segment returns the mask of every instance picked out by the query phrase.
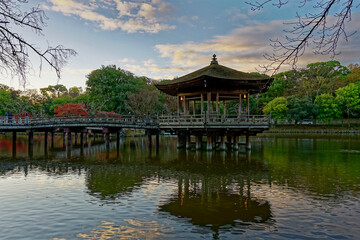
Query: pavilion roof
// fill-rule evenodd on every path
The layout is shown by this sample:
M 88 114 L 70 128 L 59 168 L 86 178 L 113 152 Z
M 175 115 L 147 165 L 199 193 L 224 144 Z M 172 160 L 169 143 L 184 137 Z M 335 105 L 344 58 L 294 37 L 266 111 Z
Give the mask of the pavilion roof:
M 180 91 L 187 89 L 187 92 L 196 90 L 201 92 L 201 83 L 205 80 L 209 80 L 208 82 L 209 88 L 211 85 L 211 81 L 213 86 L 220 85 L 221 89 L 227 88 L 231 91 L 234 87 L 238 88 L 242 86 L 244 89 L 255 88 L 259 90 L 254 92 L 261 92 L 260 88 L 264 88 L 264 85 L 270 85 L 273 79 L 273 78 L 265 76 L 259 75 L 255 75 L 248 73 L 243 72 L 218 64 L 216 60 L 215 54 L 213 60 L 210 65 L 188 74 L 173 80 L 166 80 L 155 84 L 158 89 L 166 93 L 171 95 L 175 95 Z M 206 83 L 204 86 L 206 87 Z

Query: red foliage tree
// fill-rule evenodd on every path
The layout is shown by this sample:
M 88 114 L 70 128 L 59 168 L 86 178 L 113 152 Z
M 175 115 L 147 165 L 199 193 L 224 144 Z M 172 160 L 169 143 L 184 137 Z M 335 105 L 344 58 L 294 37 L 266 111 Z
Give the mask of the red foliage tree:
M 72 104 L 74 103 L 70 103 L 63 105 L 59 105 L 54 111 L 57 115 L 57 116 L 76 115 L 88 116 L 89 115 L 84 103 Z

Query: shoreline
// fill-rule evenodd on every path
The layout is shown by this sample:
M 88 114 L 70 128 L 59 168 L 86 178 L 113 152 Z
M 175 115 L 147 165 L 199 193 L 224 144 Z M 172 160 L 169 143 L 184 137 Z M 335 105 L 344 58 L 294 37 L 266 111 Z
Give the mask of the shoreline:
M 282 125 L 278 126 L 274 126 L 267 130 L 262 133 L 267 135 L 270 134 L 304 134 L 325 135 L 360 135 L 360 127 L 356 126 L 357 127 L 343 127 L 335 126 L 313 125 L 305 125 L 307 126 L 301 125 Z

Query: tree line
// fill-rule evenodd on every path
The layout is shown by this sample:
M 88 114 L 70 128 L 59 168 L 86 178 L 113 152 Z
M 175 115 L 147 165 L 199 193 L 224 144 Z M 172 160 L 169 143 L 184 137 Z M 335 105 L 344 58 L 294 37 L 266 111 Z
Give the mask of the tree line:
M 143 115 L 148 113 L 167 112 L 176 112 L 176 98 L 172 97 L 160 92 L 154 85 L 154 81 L 144 76 L 139 77 L 130 72 L 112 65 L 102 67 L 91 72 L 87 75 L 86 88 L 76 87 L 67 88 L 62 84 L 52 85 L 38 90 L 28 90 L 24 91 L 16 90 L 4 85 L 0 85 L 0 115 L 5 115 L 6 113 L 19 114 L 26 112 L 33 116 L 48 116 L 69 114 L 73 113 L 80 114 L 87 114 L 110 113 Z M 271 114 L 272 118 L 276 120 L 282 119 L 297 123 L 305 120 L 329 122 L 335 119 L 354 118 L 360 118 L 360 66 L 355 64 L 344 67 L 337 61 L 311 63 L 304 68 L 283 72 L 274 76 L 274 80 L 267 92 L 250 96 L 250 103 L 251 114 Z M 228 102 L 227 114 L 236 114 L 238 110 L 238 101 Z
M 75 86 L 68 89 L 67 87 L 61 84 L 53 85 L 38 90 L 34 89 L 24 91 L 16 90 L 5 85 L 0 84 L 0 115 L 4 115 L 9 113 L 16 114 L 21 114 L 26 112 L 32 116 L 44 116 L 63 115 L 63 113 L 78 113 L 82 110 L 90 115 L 100 113 L 112 112 L 120 114 L 134 114 L 139 115 L 163 111 L 173 111 L 177 108 L 175 99 L 160 92 L 154 85 L 154 81 L 146 77 L 139 77 L 128 71 L 118 68 L 113 65 L 100 67 L 87 75 L 86 88 L 84 89 Z
M 287 71 L 275 75 L 272 85 L 266 93 L 253 97 L 253 105 L 256 105 L 265 114 L 271 114 L 272 118 L 276 120 L 282 119 L 297 123 L 305 120 L 318 121 L 325 123 L 330 123 L 334 120 L 349 118 L 360 118 L 360 68 L 358 64 L 352 64 L 347 67 L 343 66 L 337 61 L 329 61 L 327 62 L 320 62 L 309 64 L 303 69 Z

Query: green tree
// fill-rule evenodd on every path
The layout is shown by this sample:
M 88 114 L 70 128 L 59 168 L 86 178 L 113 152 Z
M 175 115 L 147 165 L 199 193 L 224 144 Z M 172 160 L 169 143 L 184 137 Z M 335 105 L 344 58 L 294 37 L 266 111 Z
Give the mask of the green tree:
M 271 101 L 265 106 L 263 110 L 264 114 L 271 114 L 271 117 L 277 121 L 279 119 L 283 119 L 286 117 L 286 113 L 288 109 L 287 104 L 288 106 L 288 102 L 286 98 L 284 97 L 277 97 Z
M 65 86 L 61 84 L 56 84 L 58 85 L 49 85 L 49 86 L 45 88 L 41 88 L 40 91 L 43 96 L 48 98 L 52 98 L 59 97 L 64 95 L 68 95 L 68 91 L 66 87 Z
M 109 66 L 103 66 L 99 69 L 92 71 L 87 77 L 87 90 L 93 102 L 99 107 L 97 110 L 113 111 L 124 114 L 129 112 L 129 107 L 128 100 L 129 95 L 133 93 L 138 93 L 141 88 L 145 88 L 147 83 L 148 83 L 149 79 L 145 77 L 135 77 L 132 73 L 116 67 L 114 64 Z
M 11 95 L 11 92 L 6 90 L 0 89 L 0 115 L 4 115 L 7 113 L 11 113 L 15 111 L 16 111 L 16 107 L 15 100 Z
M 336 92 L 336 101 L 339 106 L 343 116 L 347 116 L 348 120 L 351 117 L 357 117 L 360 111 L 360 81 L 356 81 L 358 82 L 352 83 L 342 88 L 339 88 Z
M 288 108 L 289 108 L 287 116 L 288 120 L 294 120 L 296 125 L 299 121 L 306 120 L 313 120 L 314 118 L 317 114 L 318 109 L 317 105 L 313 104 L 312 99 L 309 97 L 302 98 L 294 95 L 287 98 L 288 102 Z
M 315 103 L 318 107 L 318 112 L 317 119 L 323 122 L 325 122 L 329 123 L 334 119 L 336 119 L 340 117 L 340 110 L 334 96 L 328 93 L 325 93 L 318 95 L 315 100 Z
M 68 92 L 70 96 L 70 97 L 75 98 L 79 96 L 82 92 L 82 88 L 80 87 L 73 87 L 69 88 Z
M 346 77 L 348 83 L 352 83 L 358 81 L 360 81 L 360 68 L 359 64 L 351 64 L 347 67 L 350 69 L 351 73 L 349 73 Z
M 139 93 L 131 93 L 129 96 L 129 108 L 131 112 L 135 114 L 142 115 L 148 113 L 153 113 L 158 110 L 160 109 L 158 108 L 159 102 L 159 93 L 156 89 L 152 89 L 144 88 L 145 89 L 140 89 Z

